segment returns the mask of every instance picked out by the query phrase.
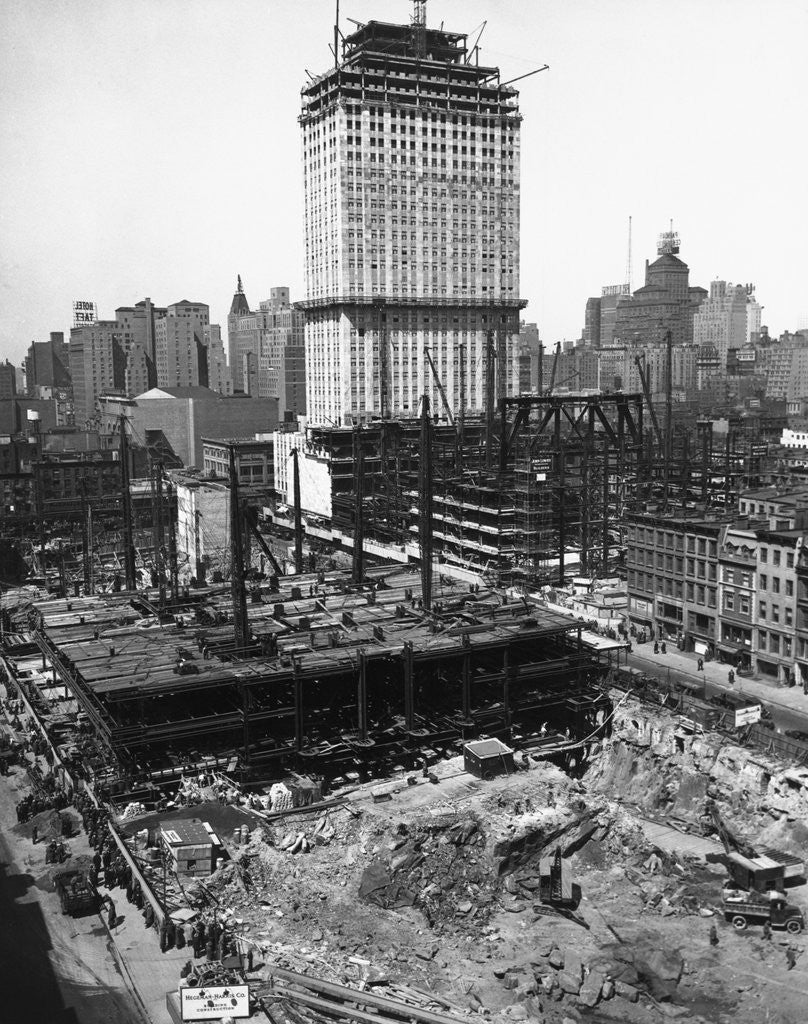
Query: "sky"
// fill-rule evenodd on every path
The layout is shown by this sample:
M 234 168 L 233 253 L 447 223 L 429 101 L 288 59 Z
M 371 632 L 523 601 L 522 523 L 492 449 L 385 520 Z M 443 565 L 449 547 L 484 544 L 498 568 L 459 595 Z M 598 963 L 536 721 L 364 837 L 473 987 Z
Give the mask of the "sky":
M 30 342 L 71 327 L 73 299 L 95 300 L 102 318 L 149 295 L 160 306 L 186 298 L 209 303 L 212 321 L 224 324 L 239 272 L 254 309 L 274 285 L 289 285 L 293 298 L 303 298 L 302 177 L 298 117 L 306 69 L 317 75 L 330 65 L 334 0 L 6 0 L 0 7 L 0 356 L 19 364 Z M 771 334 L 808 326 L 808 207 L 805 42 L 808 37 L 808 0 L 428 0 L 427 24 L 474 35 L 485 20 L 480 63 L 500 65 L 504 81 L 547 63 L 550 69 L 520 82 L 522 123 L 521 294 L 529 302 L 524 314 L 548 342 L 581 336 L 586 298 L 626 279 L 629 215 L 633 224 L 632 287 L 641 285 L 646 258 L 655 258 L 657 235 L 674 222 L 693 283 L 707 287 L 713 278 L 755 284 Z M 341 28 L 353 29 L 348 19 L 403 22 L 411 16 L 409 0 L 341 0 Z

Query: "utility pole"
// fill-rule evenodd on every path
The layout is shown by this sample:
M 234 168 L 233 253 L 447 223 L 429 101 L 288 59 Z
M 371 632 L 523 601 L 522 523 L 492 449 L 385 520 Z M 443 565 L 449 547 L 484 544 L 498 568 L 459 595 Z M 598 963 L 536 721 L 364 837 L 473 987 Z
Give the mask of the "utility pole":
M 127 590 L 132 591 L 136 589 L 136 573 L 130 485 L 130 473 L 129 450 L 126 432 L 126 417 L 123 411 L 120 415 L 120 443 L 121 485 L 124 537 L 124 565 Z
M 169 500 L 169 532 L 168 549 L 171 592 L 173 601 L 177 602 L 179 598 L 179 588 L 176 529 L 177 525 L 177 500 L 176 489 L 174 490 L 173 501 L 171 484 L 167 484 L 167 493 Z M 163 465 L 160 463 L 160 471 L 162 475 Z
M 236 646 L 240 649 L 245 649 L 249 641 L 245 580 L 241 514 L 238 489 L 238 478 L 235 446 L 230 444 L 229 449 L 230 517 L 231 551 L 231 588 Z
M 433 510 L 432 422 L 430 413 L 429 396 L 425 393 L 422 398 L 421 431 L 420 441 L 421 455 L 419 478 L 419 543 L 420 549 L 422 594 L 423 606 L 427 611 L 431 610 L 432 604 L 433 534 L 432 514 Z
M 300 575 L 303 571 L 303 537 L 299 456 L 298 449 L 292 449 L 293 469 L 294 526 L 294 555 L 295 573 Z
M 665 387 L 665 428 L 664 441 L 665 445 L 664 456 L 664 498 L 663 511 L 667 511 L 669 502 L 670 473 L 672 456 L 672 330 L 667 330 L 666 335 L 666 364 Z
M 92 509 L 87 497 L 87 491 L 86 478 L 83 477 L 80 482 L 82 527 L 82 558 L 84 589 L 85 596 L 93 593 L 92 550 L 93 536 Z
M 461 342 L 458 348 L 459 357 L 460 399 L 457 412 L 458 436 L 460 446 L 464 445 L 465 433 L 466 391 L 466 344 Z
M 364 544 L 363 513 L 364 467 L 361 428 L 359 424 L 354 427 L 353 438 L 354 480 L 354 524 L 352 578 L 354 584 L 361 584 L 364 576 Z M 381 427 L 382 432 L 385 425 L 383 421 Z
M 486 424 L 485 466 L 487 470 L 492 470 L 493 462 L 494 427 L 496 411 L 496 383 L 494 367 L 495 350 L 494 349 L 493 333 L 490 329 L 487 333 L 486 356 L 486 400 L 485 404 Z
M 166 580 L 164 555 L 165 541 L 163 515 L 163 470 L 162 463 L 155 463 L 151 461 L 151 481 L 153 512 L 153 543 L 154 555 L 153 562 L 157 578 L 160 610 L 164 609 L 166 601 Z

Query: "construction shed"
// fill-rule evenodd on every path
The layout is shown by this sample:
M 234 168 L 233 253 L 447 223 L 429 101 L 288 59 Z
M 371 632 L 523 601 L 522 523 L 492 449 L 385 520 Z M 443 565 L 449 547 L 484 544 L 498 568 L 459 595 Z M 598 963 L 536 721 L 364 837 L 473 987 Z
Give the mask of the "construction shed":
M 185 820 L 173 819 L 162 823 L 160 833 L 161 843 L 166 853 L 169 868 L 177 874 L 189 877 L 205 877 L 214 872 L 221 844 L 210 823 L 195 819 Z
M 464 748 L 464 764 L 465 770 L 482 779 L 490 779 L 498 775 L 511 773 L 515 771 L 513 751 L 498 739 L 491 738 L 465 743 Z

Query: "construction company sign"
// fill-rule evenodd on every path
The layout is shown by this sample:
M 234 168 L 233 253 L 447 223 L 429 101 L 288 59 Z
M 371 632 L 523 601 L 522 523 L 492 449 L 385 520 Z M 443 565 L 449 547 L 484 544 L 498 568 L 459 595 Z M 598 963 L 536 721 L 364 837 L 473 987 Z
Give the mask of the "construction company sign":
M 734 724 L 736 728 L 746 725 L 751 725 L 760 721 L 762 710 L 760 704 L 752 704 L 735 708 Z
M 77 328 L 93 324 L 97 321 L 97 310 L 95 302 L 88 300 L 73 300 L 73 326 Z
M 230 985 L 232 986 L 196 987 L 184 987 L 179 990 L 180 994 L 182 1021 L 186 1022 L 219 1019 L 223 1017 L 238 1018 L 246 1018 L 250 1017 L 249 1000 L 249 987 L 245 985 Z

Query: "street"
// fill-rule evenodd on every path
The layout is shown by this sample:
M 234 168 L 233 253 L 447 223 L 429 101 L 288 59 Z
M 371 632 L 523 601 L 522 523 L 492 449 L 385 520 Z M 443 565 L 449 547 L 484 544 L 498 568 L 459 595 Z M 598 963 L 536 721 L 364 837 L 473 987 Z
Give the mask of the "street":
M 57 895 L 44 889 L 47 870 L 44 861 L 45 843 L 34 846 L 29 838 L 22 836 L 16 821 L 15 804 L 28 789 L 23 767 L 17 765 L 9 777 L 0 778 L 0 914 L 0 991 L 3 997 L 0 1018 L 6 1024 L 136 1024 L 143 1024 L 143 1019 L 110 952 L 107 932 L 97 914 L 76 918 L 62 915 Z M 86 845 L 86 837 L 71 840 L 72 846 Z
M 634 644 L 634 649 L 627 657 L 629 665 L 661 680 L 696 682 L 704 685 L 707 697 L 722 693 L 733 693 L 759 700 L 771 713 L 778 731 L 783 732 L 788 729 L 808 731 L 808 698 L 795 688 L 791 690 L 778 689 L 752 680 L 736 677 L 734 686 L 728 682 L 728 666 L 714 662 L 705 662 L 705 671 L 698 672 L 696 658 L 680 653 L 673 644 L 668 645 L 667 654 L 653 654 L 653 643 L 649 642 L 643 645 Z

